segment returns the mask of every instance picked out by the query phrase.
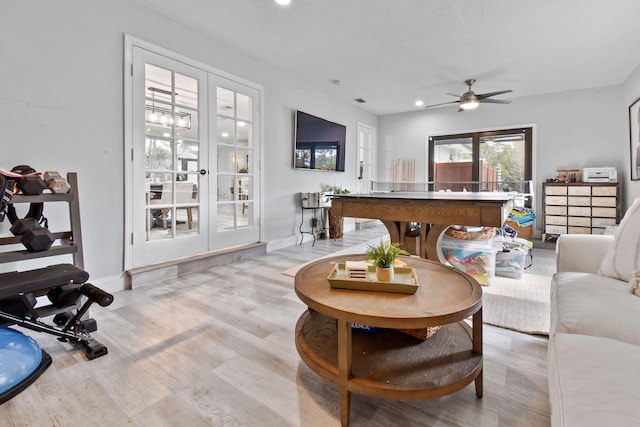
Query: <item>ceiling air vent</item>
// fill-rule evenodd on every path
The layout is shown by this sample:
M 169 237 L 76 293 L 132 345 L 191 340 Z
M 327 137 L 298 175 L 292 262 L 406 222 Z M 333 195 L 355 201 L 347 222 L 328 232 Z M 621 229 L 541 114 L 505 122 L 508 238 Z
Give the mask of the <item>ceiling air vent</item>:
M 361 98 L 357 98 L 353 100 L 359 103 L 363 103 L 367 102 L 363 99 Z

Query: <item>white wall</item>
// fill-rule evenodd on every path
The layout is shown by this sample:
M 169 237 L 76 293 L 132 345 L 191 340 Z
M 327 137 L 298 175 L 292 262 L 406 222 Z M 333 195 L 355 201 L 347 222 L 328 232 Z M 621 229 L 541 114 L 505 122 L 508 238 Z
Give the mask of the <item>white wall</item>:
M 394 158 L 416 158 L 417 180 L 426 180 L 426 135 L 450 133 L 525 125 L 534 125 L 534 151 L 533 155 L 534 178 L 537 196 L 536 205 L 541 206 L 540 194 L 545 179 L 555 177 L 557 169 L 592 167 L 597 166 L 615 166 L 619 172 L 619 179 L 623 184 L 623 190 L 629 183 L 629 143 L 626 129 L 628 125 L 625 111 L 620 106 L 620 86 L 593 89 L 527 97 L 513 98 L 511 104 L 505 105 L 484 104 L 474 111 L 458 113 L 456 106 L 422 110 L 409 113 L 383 116 L 379 117 L 379 155 L 387 161 L 379 163 L 379 178 L 388 180 L 388 162 Z M 541 220 L 536 224 L 539 231 Z
M 0 2 L 0 79 L 3 89 L 0 95 L 0 123 L 3 153 L 0 166 L 8 169 L 19 164 L 29 164 L 39 170 L 77 171 L 79 178 L 81 213 L 85 251 L 85 267 L 94 279 L 121 275 L 123 266 L 123 185 L 124 157 L 123 146 L 123 37 L 126 33 L 263 86 L 265 95 L 264 128 L 264 241 L 283 244 L 296 242 L 299 220 L 299 205 L 295 193 L 302 191 L 321 191 L 321 184 L 334 184 L 356 189 L 356 123 L 360 121 L 375 127 L 377 118 L 357 108 L 337 101 L 320 90 L 304 85 L 218 41 L 193 31 L 126 0 L 97 1 L 45 0 Z M 348 126 L 346 171 L 342 173 L 293 171 L 292 166 L 293 109 L 299 109 Z M 8 225 L 6 221 L 0 225 L 0 233 L 7 233 Z

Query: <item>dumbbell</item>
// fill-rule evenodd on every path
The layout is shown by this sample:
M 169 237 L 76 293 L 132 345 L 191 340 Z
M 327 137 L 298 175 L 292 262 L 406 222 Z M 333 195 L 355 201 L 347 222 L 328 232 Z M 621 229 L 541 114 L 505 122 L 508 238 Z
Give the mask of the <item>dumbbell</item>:
M 46 184 L 49 189 L 54 193 L 59 194 L 63 194 L 68 193 L 70 189 L 70 185 L 65 178 L 64 178 L 56 171 L 46 171 L 43 177 Z
M 36 252 L 48 250 L 56 240 L 47 227 L 42 227 L 35 218 L 23 218 L 14 222 L 10 230 L 15 236 L 21 236 L 20 241 L 26 248 L 30 252 Z
M 46 185 L 42 178 L 39 174 L 35 174 L 36 170 L 27 165 L 19 165 L 12 168 L 11 172 L 19 174 L 23 176 L 14 180 L 18 191 L 26 195 L 39 195 L 46 187 Z
M 37 195 L 41 194 L 46 187 L 45 183 L 41 177 L 37 175 L 30 175 L 17 179 L 17 185 L 18 189 L 22 194 L 29 195 Z

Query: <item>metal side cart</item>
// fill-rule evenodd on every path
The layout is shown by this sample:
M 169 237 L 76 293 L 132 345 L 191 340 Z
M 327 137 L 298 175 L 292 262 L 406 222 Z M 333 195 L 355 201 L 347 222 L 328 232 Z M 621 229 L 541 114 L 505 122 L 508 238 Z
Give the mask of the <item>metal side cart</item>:
M 303 243 L 305 234 L 310 234 L 313 238 L 313 246 L 315 243 L 316 239 L 326 239 L 329 235 L 328 211 L 331 206 L 331 193 L 319 192 L 300 192 L 301 220 L 299 227 L 301 238 L 300 244 Z

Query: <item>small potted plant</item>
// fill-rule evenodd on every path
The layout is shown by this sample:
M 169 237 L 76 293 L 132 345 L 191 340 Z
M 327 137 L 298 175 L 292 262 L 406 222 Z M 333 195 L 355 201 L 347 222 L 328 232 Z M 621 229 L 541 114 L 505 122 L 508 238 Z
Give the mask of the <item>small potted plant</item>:
M 372 262 L 376 269 L 376 275 L 379 282 L 391 282 L 394 278 L 394 263 L 397 257 L 401 255 L 410 255 L 408 252 L 400 248 L 400 244 L 387 242 L 381 240 L 379 244 L 375 245 L 369 245 L 366 254 L 366 259 Z

